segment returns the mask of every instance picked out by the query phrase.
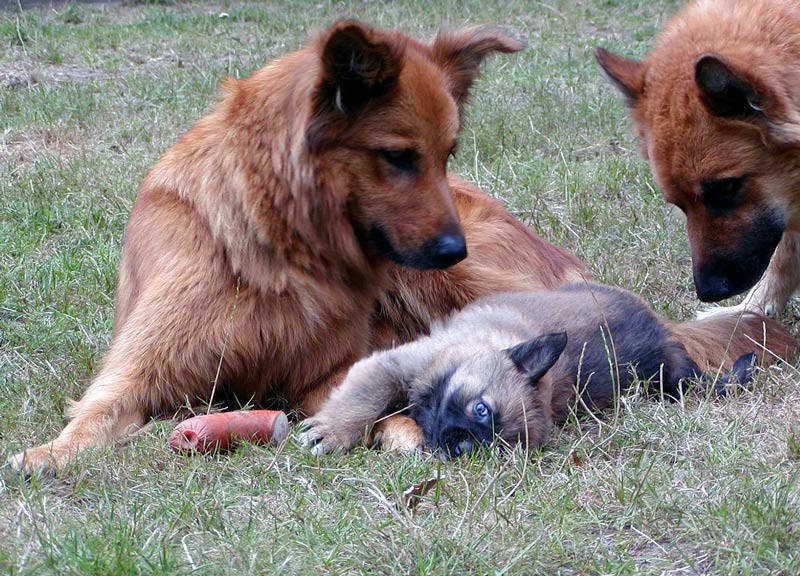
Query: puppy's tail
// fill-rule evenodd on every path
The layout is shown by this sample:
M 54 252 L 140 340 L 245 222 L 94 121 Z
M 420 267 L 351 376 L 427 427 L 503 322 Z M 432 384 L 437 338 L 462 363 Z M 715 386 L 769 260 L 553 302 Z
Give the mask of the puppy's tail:
M 751 312 L 732 311 L 731 313 L 718 314 L 697 320 L 670 324 L 668 328 L 675 339 L 681 343 L 702 372 L 714 373 L 719 370 L 728 371 L 732 368 L 735 361 L 744 355 L 754 353 L 758 364 L 765 366 L 779 360 L 789 360 L 800 351 L 800 344 L 786 329 L 781 323 L 773 319 Z

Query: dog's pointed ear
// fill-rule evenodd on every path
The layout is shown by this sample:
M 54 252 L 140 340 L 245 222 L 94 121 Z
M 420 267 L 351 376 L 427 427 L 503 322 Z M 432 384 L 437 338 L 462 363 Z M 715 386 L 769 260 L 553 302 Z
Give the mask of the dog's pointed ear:
M 562 354 L 567 344 L 567 335 L 564 331 L 557 333 L 549 333 L 532 339 L 505 350 L 506 353 L 519 371 L 527 377 L 532 385 L 536 385 L 541 377 L 552 367 Z
M 700 93 L 701 101 L 713 115 L 721 117 L 731 117 L 744 119 L 764 116 L 763 103 L 754 84 L 741 73 L 737 71 L 721 57 L 715 54 L 704 54 L 695 62 L 695 81 Z
M 747 121 L 756 124 L 772 139 L 782 144 L 800 145 L 800 110 L 790 99 L 777 78 L 770 82 L 764 80 L 751 70 L 734 64 L 717 54 L 707 53 L 699 57 L 695 64 L 695 81 L 700 94 L 700 99 L 710 113 L 718 117 Z
M 596 47 L 594 53 L 597 62 L 610 82 L 623 94 L 629 107 L 634 107 L 644 93 L 644 84 L 646 65 L 641 61 L 618 56 L 600 47 Z
M 525 47 L 524 43 L 509 36 L 496 27 L 489 25 L 483 25 L 450 32 L 440 32 L 432 42 L 431 51 L 433 60 L 443 68 L 449 80 L 450 91 L 459 108 L 463 109 L 469 97 L 470 88 L 480 72 L 480 66 L 486 57 L 495 52 L 506 53 L 518 52 Z
M 402 69 L 405 41 L 384 32 L 377 31 L 356 21 L 349 20 L 337 23 L 319 37 L 320 78 L 314 99 L 312 115 L 306 134 L 306 140 L 311 152 L 322 149 L 340 134 L 350 119 L 357 115 L 368 101 L 390 91 L 396 84 Z
M 402 58 L 403 44 L 378 34 L 370 28 L 356 21 L 343 21 L 334 25 L 323 39 L 321 54 L 322 74 L 320 93 L 326 104 L 342 114 L 351 115 L 358 111 L 365 101 L 388 91 L 396 83 L 402 68 Z

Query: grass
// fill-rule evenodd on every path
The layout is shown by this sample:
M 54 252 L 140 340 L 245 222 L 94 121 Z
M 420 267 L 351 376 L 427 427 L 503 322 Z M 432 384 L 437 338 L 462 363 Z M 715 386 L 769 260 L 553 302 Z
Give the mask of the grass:
M 314 29 L 346 15 L 425 36 L 440 28 L 489 21 L 505 25 L 528 39 L 529 48 L 519 55 L 493 58 L 478 84 L 453 169 L 501 199 L 530 226 L 583 259 L 600 280 L 637 290 L 669 318 L 691 318 L 697 307 L 691 284 L 689 253 L 682 218 L 663 203 L 636 148 L 620 98 L 602 81 L 590 53 L 598 43 L 634 56 L 645 53 L 655 30 L 678 5 L 672 1 L 610 0 L 515 2 L 129 2 L 113 4 L 69 4 L 0 14 L 0 458 L 53 437 L 64 424 L 68 400 L 79 396 L 101 360 L 112 330 L 114 287 L 122 233 L 139 181 L 155 159 L 213 103 L 223 76 L 245 76 L 271 59 L 303 44 Z M 163 422 L 126 446 L 87 454 L 62 477 L 25 480 L 5 470 L 0 479 L 0 574 L 183 574 L 800 574 L 800 450 L 798 364 L 760 373 L 755 389 L 715 402 L 694 395 L 677 404 L 663 404 L 634 397 L 599 421 L 574 419 L 540 453 L 479 453 L 454 463 L 357 449 L 352 455 L 317 460 L 302 451 L 292 437 L 278 448 L 247 446 L 230 455 L 189 458 L 175 456 L 165 447 L 170 425 Z M 405 489 L 437 474 L 444 478 L 412 510 L 402 504 Z M 794 325 L 796 306 L 782 318 Z

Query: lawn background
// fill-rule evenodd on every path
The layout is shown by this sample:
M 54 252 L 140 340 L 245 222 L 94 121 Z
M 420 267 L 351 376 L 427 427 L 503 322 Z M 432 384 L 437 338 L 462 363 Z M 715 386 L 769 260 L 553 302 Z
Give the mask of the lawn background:
M 151 164 L 215 102 L 224 76 L 244 77 L 273 58 L 303 45 L 314 30 L 341 17 L 353 17 L 427 38 L 438 29 L 494 21 L 529 41 L 525 53 L 491 58 L 477 86 L 452 170 L 499 198 L 542 236 L 577 253 L 601 281 L 636 290 L 668 318 L 687 319 L 696 311 L 683 217 L 662 201 L 636 148 L 621 99 L 602 79 L 591 55 L 595 44 L 635 57 L 646 53 L 655 31 L 680 4 L 672 1 L 603 0 L 512 2 L 240 2 L 60 4 L 26 10 L 0 9 L 0 459 L 51 438 L 63 427 L 69 399 L 79 397 L 108 347 L 113 317 L 113 297 L 122 233 L 139 182 Z M 128 445 L 87 454 L 62 477 L 25 480 L 5 469 L 0 477 L 0 574 L 547 574 L 800 574 L 800 443 L 798 365 L 777 367 L 759 375 L 754 388 L 718 402 L 696 395 L 674 405 L 634 397 L 601 420 L 575 419 L 538 454 L 483 452 L 456 462 L 359 450 L 348 456 L 316 459 L 301 451 L 293 438 L 276 448 L 247 446 L 230 455 L 189 458 L 174 455 L 165 447 L 170 425 L 160 423 Z M 403 490 L 436 474 L 444 478 L 414 510 L 403 506 Z M 782 317 L 797 335 L 796 305 Z

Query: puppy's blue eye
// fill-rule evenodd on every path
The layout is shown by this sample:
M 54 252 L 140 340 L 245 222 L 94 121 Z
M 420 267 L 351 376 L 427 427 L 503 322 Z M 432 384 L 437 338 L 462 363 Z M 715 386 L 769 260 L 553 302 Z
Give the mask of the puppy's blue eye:
M 473 412 L 476 418 L 481 421 L 485 421 L 489 419 L 490 413 L 490 409 L 484 402 L 480 401 L 473 404 Z

